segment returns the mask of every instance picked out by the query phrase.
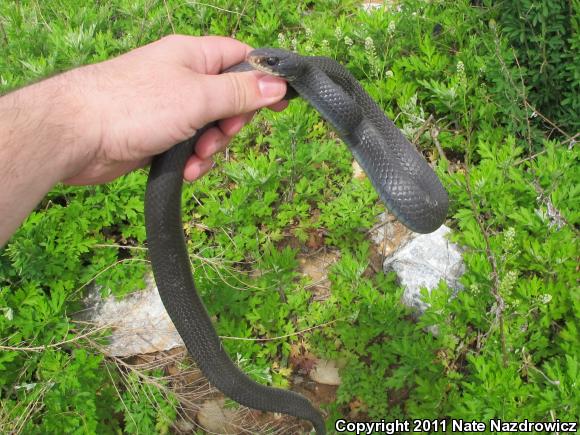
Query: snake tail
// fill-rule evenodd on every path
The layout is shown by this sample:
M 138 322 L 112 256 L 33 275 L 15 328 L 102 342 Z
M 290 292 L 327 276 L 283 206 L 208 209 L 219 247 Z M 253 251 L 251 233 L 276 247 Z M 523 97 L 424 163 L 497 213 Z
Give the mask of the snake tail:
M 146 228 L 150 259 L 160 296 L 166 310 L 183 340 L 189 353 L 209 382 L 228 397 L 245 406 L 261 410 L 286 414 L 310 421 L 319 435 L 326 434 L 324 421 L 321 415 L 305 397 L 292 391 L 274 388 L 262 385 L 252 380 L 235 365 L 224 350 L 206 309 L 196 290 L 193 278 L 182 227 L 181 208 L 181 195 L 184 166 L 197 140 L 209 126 L 205 126 L 192 138 L 177 145 L 165 153 L 155 158 L 150 171 L 145 197 Z

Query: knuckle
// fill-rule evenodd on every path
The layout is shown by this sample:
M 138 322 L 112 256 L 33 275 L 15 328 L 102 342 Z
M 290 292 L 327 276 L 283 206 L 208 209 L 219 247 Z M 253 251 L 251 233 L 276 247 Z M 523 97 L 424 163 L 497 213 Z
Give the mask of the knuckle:
M 236 113 L 240 113 L 244 112 L 247 106 L 248 102 L 248 94 L 242 80 L 238 74 L 227 74 L 230 81 L 230 87 L 232 92 L 231 99 L 232 106 Z
M 176 43 L 181 40 L 180 39 L 179 35 L 171 34 L 172 35 L 167 35 L 162 38 L 161 37 L 161 42 L 165 44 L 171 45 Z

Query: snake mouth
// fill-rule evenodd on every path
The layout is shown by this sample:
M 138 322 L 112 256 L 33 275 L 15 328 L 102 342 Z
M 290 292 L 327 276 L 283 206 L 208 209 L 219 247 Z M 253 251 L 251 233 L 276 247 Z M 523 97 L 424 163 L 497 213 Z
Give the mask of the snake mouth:
M 282 74 L 274 69 L 272 63 L 274 62 L 273 58 L 264 56 L 254 55 L 249 55 L 246 60 L 255 70 L 261 71 L 273 76 L 282 77 Z
M 274 56 L 262 55 L 254 55 L 250 54 L 246 59 L 247 63 L 255 69 L 255 70 L 263 72 L 269 75 L 279 77 L 285 79 L 286 81 L 290 81 L 295 80 L 296 76 L 292 74 L 288 74 L 286 71 L 282 72 L 279 68 L 280 64 L 280 59 Z

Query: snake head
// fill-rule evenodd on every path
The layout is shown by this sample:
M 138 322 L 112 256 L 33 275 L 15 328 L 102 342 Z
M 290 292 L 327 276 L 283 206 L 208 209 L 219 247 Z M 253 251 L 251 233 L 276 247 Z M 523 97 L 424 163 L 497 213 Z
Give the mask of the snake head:
M 291 81 L 301 76 L 305 70 L 305 62 L 301 60 L 301 56 L 290 51 L 273 48 L 260 48 L 250 52 L 247 58 L 247 62 L 255 69 L 271 75 L 278 76 Z

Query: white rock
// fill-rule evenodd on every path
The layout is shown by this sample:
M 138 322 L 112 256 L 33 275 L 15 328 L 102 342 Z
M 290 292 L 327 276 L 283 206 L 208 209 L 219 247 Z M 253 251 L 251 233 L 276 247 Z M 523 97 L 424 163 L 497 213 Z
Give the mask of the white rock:
M 421 300 L 420 288 L 427 288 L 429 292 L 438 286 L 440 280 L 444 280 L 450 288 L 457 290 L 462 288 L 459 280 L 465 270 L 460 248 L 445 237 L 451 230 L 447 226 L 442 226 L 433 233 L 415 235 L 410 241 L 384 260 L 383 267 L 385 271 L 395 271 L 401 284 L 405 289 L 402 302 L 407 306 L 415 308 L 421 313 L 427 308 L 427 304 Z
M 112 332 L 109 338 L 109 344 L 104 350 L 109 355 L 122 357 L 168 350 L 184 344 L 165 310 L 160 298 L 152 276 L 148 276 L 146 280 L 146 289 L 127 295 L 121 299 L 110 297 L 103 299 L 99 296 L 98 289 L 93 290 L 87 299 L 90 306 L 78 316 L 99 326 L 108 325 L 112 327 Z
M 310 378 L 316 382 L 327 385 L 341 385 L 341 380 L 339 374 L 339 369 L 335 361 L 331 360 L 319 360 L 309 374 Z
M 235 434 L 237 431 L 233 422 L 237 411 L 224 408 L 225 403 L 225 399 L 219 399 L 217 400 L 209 400 L 204 403 L 198 413 L 197 416 L 198 423 L 208 432 L 218 434 Z

